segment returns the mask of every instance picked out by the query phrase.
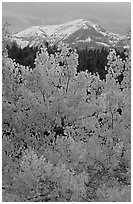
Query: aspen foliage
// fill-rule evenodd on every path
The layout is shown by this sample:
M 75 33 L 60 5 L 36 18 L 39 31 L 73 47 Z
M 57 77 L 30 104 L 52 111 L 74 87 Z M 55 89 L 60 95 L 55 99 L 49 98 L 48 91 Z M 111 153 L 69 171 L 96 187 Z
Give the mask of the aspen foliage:
M 76 51 L 61 43 L 60 43 L 56 53 L 49 55 L 46 48 L 42 46 L 36 56 L 35 68 L 31 69 L 16 63 L 11 59 L 3 55 L 3 91 L 2 95 L 3 103 L 2 109 L 3 113 L 2 121 L 3 141 L 2 139 L 3 161 L 3 201 L 48 202 L 67 202 L 65 201 L 74 202 L 99 201 L 106 202 L 115 201 L 117 202 L 130 201 L 130 154 L 131 118 L 130 114 L 131 108 L 130 92 L 131 88 L 131 77 L 130 52 L 124 62 L 113 50 L 109 53 L 106 80 L 102 81 L 97 73 L 93 75 L 87 72 L 83 72 L 77 73 L 78 57 Z M 118 76 L 122 74 L 123 80 L 119 83 Z

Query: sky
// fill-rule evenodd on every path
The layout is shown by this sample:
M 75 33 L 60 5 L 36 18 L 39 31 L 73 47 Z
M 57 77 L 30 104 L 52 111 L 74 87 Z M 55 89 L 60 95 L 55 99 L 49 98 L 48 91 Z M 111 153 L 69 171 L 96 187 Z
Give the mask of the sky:
M 2 23 L 8 22 L 10 25 L 9 29 L 11 33 L 15 33 L 23 30 L 33 26 L 42 25 L 52 25 L 59 24 L 67 22 L 78 19 L 82 19 L 91 21 L 96 24 L 98 24 L 102 27 L 109 31 L 116 33 L 122 34 L 126 34 L 130 29 L 131 19 L 131 2 L 2 2 Z

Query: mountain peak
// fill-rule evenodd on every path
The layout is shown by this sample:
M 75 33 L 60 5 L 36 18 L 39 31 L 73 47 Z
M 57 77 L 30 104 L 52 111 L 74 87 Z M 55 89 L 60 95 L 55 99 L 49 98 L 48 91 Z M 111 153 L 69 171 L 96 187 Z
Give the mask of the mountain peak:
M 66 23 L 64 24 L 74 24 L 72 25 L 76 24 L 75 25 L 77 24 L 89 26 L 99 26 L 95 24 L 88 20 L 81 19 L 77 19 Z

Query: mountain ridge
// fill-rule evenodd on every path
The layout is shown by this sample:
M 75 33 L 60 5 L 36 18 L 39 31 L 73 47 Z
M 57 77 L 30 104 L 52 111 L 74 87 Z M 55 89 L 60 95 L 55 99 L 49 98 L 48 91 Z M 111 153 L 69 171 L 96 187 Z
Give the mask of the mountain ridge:
M 90 21 L 87 21 L 83 19 L 80 19 L 72 21 L 63 24 L 55 25 L 48 25 L 34 26 L 18 33 L 13 35 L 12 37 L 12 41 L 16 41 L 17 44 L 23 48 L 27 46 L 37 46 L 43 42 L 43 41 L 47 41 L 53 44 L 59 43 L 61 41 L 68 44 L 72 47 L 85 48 L 83 47 L 93 48 L 106 47 L 106 48 L 113 47 L 121 47 L 125 48 L 128 47 L 128 37 L 125 35 L 116 34 L 111 32 L 107 31 L 99 25 L 95 24 Z

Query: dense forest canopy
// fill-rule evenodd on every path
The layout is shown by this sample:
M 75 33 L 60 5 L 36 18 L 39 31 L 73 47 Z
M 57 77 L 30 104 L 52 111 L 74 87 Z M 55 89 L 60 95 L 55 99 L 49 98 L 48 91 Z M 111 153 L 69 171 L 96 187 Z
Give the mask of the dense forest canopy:
M 131 101 L 131 61 L 130 52 L 117 55 L 116 50 L 111 50 L 108 54 L 105 49 L 92 51 L 88 50 L 77 51 L 68 47 L 67 45 L 60 43 L 50 55 L 49 47 L 43 46 L 36 52 L 35 48 L 31 48 L 27 47 L 22 50 L 14 45 L 11 48 L 7 47 L 8 36 L 5 31 L 3 39 L 2 74 L 3 74 L 2 83 L 3 87 L 2 96 L 2 171 L 2 185 L 3 201 L 8 202 L 111 202 L 131 202 L 131 196 Z M 101 76 L 105 74 L 106 71 L 105 80 L 101 80 Z M 104 62 L 107 66 L 103 70 Z M 93 71 L 91 67 L 95 67 Z M 86 57 L 85 61 L 82 59 Z
M 86 46 L 86 49 L 78 49 L 77 47 L 78 59 L 78 63 L 77 70 L 78 72 L 87 70 L 92 73 L 98 73 L 101 79 L 105 79 L 107 72 L 105 69 L 105 66 L 107 66 L 107 61 L 108 63 L 107 57 L 109 53 L 109 49 L 106 49 L 104 46 L 101 50 L 97 49 L 88 49 Z M 34 61 L 35 63 L 36 54 L 39 49 L 38 47 L 31 47 L 27 46 L 24 48 L 23 49 L 20 47 L 14 42 L 9 45 L 7 45 L 8 55 L 9 57 L 13 59 L 18 63 L 25 66 L 30 66 L 28 67 L 34 68 L 35 66 Z M 56 51 L 57 53 L 57 49 L 58 47 L 56 45 L 50 46 L 46 41 L 45 45 L 49 54 L 55 54 Z M 123 61 L 125 58 L 125 50 L 121 51 L 120 51 L 116 49 L 117 56 L 119 55 L 122 59 Z

